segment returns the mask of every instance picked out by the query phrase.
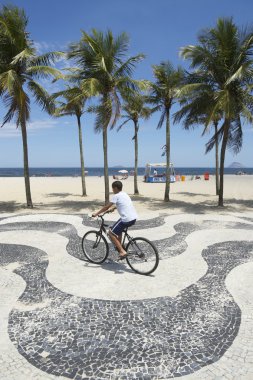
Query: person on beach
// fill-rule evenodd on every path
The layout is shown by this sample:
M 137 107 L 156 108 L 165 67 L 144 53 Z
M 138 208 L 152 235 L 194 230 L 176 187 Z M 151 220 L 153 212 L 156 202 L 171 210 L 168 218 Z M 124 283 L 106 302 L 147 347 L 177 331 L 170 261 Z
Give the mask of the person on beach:
M 122 191 L 123 185 L 121 181 L 116 181 L 112 183 L 112 189 L 114 194 L 111 199 L 108 205 L 105 206 L 97 212 L 92 214 L 92 217 L 96 217 L 101 214 L 107 211 L 112 212 L 117 208 L 118 212 L 120 215 L 120 219 L 110 227 L 109 232 L 109 237 L 116 247 L 119 253 L 119 260 L 126 259 L 127 254 L 121 244 L 122 240 L 122 233 L 124 229 L 133 225 L 134 225 L 138 217 L 136 211 L 128 194 Z

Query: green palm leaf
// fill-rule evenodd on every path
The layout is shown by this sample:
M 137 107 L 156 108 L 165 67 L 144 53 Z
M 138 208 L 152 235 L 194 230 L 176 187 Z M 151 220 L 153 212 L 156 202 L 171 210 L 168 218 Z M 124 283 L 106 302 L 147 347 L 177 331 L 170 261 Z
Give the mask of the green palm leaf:
M 36 103 L 40 106 L 42 110 L 46 110 L 49 114 L 53 114 L 55 109 L 55 105 L 54 102 L 51 97 L 48 93 L 41 85 L 34 81 L 31 81 L 27 84 L 29 89 L 33 95 Z
M 31 66 L 48 66 L 55 62 L 56 61 L 66 57 L 66 54 L 62 52 L 58 51 L 54 51 L 56 52 L 50 52 L 37 56 L 31 57 L 29 62 Z
M 45 78 L 52 77 L 56 79 L 60 79 L 63 78 L 61 71 L 52 67 L 48 66 L 31 66 L 27 68 L 26 73 L 26 74 L 36 78 Z

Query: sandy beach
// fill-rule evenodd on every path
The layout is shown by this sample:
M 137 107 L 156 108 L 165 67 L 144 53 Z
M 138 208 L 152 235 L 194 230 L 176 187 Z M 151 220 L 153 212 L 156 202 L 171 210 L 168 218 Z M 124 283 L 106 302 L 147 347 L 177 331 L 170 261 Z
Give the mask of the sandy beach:
M 204 181 L 203 176 L 198 180 L 191 180 L 187 176 L 185 182 L 177 182 L 171 185 L 171 201 L 167 204 L 163 203 L 164 184 L 149 184 L 143 182 L 143 177 L 139 177 L 139 196 L 133 196 L 133 176 L 123 181 L 124 189 L 133 199 L 137 210 L 140 215 L 145 214 L 152 215 L 152 212 L 173 213 L 222 213 L 224 209 L 217 209 L 217 197 L 215 194 L 215 177 L 211 176 L 209 181 Z M 104 181 L 103 177 L 88 177 L 86 179 L 88 197 L 81 197 L 81 182 L 80 177 L 31 177 L 31 184 L 32 197 L 34 205 L 32 212 L 82 213 L 89 213 L 101 205 L 103 205 L 104 195 Z M 226 211 L 237 212 L 251 211 L 253 207 L 253 176 L 247 176 L 225 175 L 225 183 L 224 198 Z M 25 208 L 25 190 L 23 178 L 13 178 L 0 177 L 0 211 L 3 213 L 18 213 L 31 212 Z M 109 183 L 113 182 L 112 176 Z

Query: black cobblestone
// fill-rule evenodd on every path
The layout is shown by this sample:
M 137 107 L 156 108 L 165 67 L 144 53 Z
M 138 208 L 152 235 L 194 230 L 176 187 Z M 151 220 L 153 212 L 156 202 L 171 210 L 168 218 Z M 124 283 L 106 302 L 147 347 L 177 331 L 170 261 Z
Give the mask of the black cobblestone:
M 210 246 L 201 253 L 208 266 L 206 274 L 195 283 L 181 291 L 177 297 L 163 297 L 134 301 L 109 301 L 78 297 L 60 291 L 47 280 L 45 273 L 48 263 L 47 254 L 41 250 L 26 246 L 0 244 L 0 265 L 4 266 L 13 262 L 18 262 L 20 266 L 13 271 L 26 281 L 26 289 L 19 298 L 19 305 L 32 305 L 32 310 L 23 311 L 15 307 L 9 315 L 8 332 L 11 340 L 20 354 L 26 358 L 31 364 L 48 373 L 73 379 L 127 379 L 150 380 L 164 378 L 180 377 L 197 371 L 201 368 L 218 360 L 232 344 L 239 330 L 241 319 L 241 312 L 225 285 L 226 276 L 235 266 L 253 260 L 253 242 L 225 242 Z M 20 229 L 48 231 L 68 237 L 69 241 L 67 248 L 69 254 L 81 258 L 80 240 L 74 227 L 66 223 L 48 222 L 1 224 L 0 231 Z M 200 223 L 180 223 L 174 226 L 176 232 L 173 237 L 155 242 L 159 247 L 161 256 L 165 257 L 178 255 L 186 249 L 185 239 L 191 232 L 206 228 L 219 228 L 219 223 L 211 221 Z M 220 223 L 220 228 L 237 228 L 248 229 L 253 227 L 242 223 Z

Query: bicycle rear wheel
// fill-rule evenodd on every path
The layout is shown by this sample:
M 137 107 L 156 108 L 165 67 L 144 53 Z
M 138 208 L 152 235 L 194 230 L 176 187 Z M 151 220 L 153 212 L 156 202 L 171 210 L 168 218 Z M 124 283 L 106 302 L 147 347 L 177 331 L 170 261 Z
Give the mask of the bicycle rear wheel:
M 137 273 L 141 274 L 146 275 L 153 273 L 156 269 L 159 263 L 159 257 L 158 252 L 156 248 L 152 242 L 147 239 L 138 237 L 132 239 L 128 244 L 126 248 L 127 254 L 126 260 L 131 269 Z
M 89 231 L 83 236 L 82 243 L 82 248 L 85 256 L 89 261 L 93 263 L 100 264 L 104 262 L 107 258 L 109 253 L 109 246 L 104 236 L 97 231 Z

